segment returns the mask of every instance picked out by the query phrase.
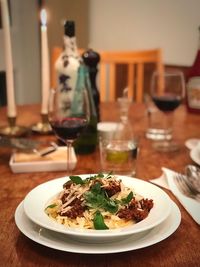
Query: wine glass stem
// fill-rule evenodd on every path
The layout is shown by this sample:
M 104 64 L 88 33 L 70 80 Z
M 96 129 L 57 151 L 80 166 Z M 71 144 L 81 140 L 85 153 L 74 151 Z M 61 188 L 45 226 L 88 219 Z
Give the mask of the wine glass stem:
M 164 128 L 166 131 L 167 132 L 170 134 L 170 132 L 172 136 L 173 132 L 173 112 L 168 112 L 170 113 L 163 114 L 165 115 L 164 122 Z M 167 137 L 167 133 L 166 135 L 166 139 L 168 139 Z
M 70 166 L 71 160 L 71 153 L 72 143 L 74 142 L 70 141 L 66 141 L 67 149 L 67 171 L 69 175 L 72 173 Z

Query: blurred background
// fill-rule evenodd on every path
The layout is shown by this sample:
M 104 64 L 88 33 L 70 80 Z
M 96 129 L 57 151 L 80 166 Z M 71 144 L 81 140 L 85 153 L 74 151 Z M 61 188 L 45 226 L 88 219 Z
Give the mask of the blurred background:
M 75 20 L 76 26 L 76 34 L 78 47 L 86 49 L 89 47 L 97 50 L 138 50 L 145 49 L 162 48 L 163 52 L 163 59 L 166 67 L 180 68 L 186 74 L 188 69 L 193 63 L 198 47 L 200 16 L 199 17 L 200 4 L 200 0 L 153 0 L 149 1 L 145 0 L 65 0 L 9 0 L 9 4 L 11 17 L 11 30 L 12 46 L 14 66 L 15 91 L 17 104 L 24 104 L 39 103 L 41 98 L 40 65 L 40 10 L 42 6 L 46 9 L 48 18 L 47 26 L 48 28 L 49 56 L 54 46 L 62 46 L 63 42 L 63 24 L 64 20 L 69 19 Z M 5 73 L 4 48 L 2 28 L 0 28 L 0 97 L 5 99 Z M 148 84 L 148 76 L 150 76 L 152 69 L 150 65 L 146 70 L 147 74 L 145 84 Z M 125 70 L 121 69 L 119 72 L 119 79 Z

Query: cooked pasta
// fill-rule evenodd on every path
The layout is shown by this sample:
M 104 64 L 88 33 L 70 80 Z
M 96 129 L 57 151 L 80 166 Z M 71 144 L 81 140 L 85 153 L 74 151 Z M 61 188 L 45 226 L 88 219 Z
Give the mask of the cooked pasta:
M 50 203 L 45 209 L 45 211 L 49 217 L 55 220 L 59 223 L 69 227 L 76 227 L 81 228 L 102 230 L 105 229 L 115 229 L 139 222 L 147 217 L 153 206 L 153 200 L 149 199 L 145 199 L 139 195 L 132 189 L 124 185 L 121 180 L 111 174 L 105 175 L 100 174 L 91 176 L 83 180 L 78 176 L 70 176 L 70 180 L 63 185 L 63 189 Z

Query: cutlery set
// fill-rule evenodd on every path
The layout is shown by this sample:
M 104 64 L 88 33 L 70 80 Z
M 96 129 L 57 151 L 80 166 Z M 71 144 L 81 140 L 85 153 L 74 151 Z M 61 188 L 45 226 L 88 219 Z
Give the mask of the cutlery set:
M 1 136 L 0 137 L 0 146 L 3 147 L 7 147 L 21 151 L 29 153 L 29 152 L 33 152 L 37 154 L 42 157 L 55 151 L 58 147 L 58 146 L 56 143 L 52 142 L 44 142 L 26 138 L 12 138 Z
M 181 174 L 179 173 L 174 175 L 174 181 L 177 187 L 182 194 L 190 198 L 194 199 L 199 202 L 200 202 L 200 168 L 197 167 L 192 165 L 188 165 L 186 168 L 186 175 Z

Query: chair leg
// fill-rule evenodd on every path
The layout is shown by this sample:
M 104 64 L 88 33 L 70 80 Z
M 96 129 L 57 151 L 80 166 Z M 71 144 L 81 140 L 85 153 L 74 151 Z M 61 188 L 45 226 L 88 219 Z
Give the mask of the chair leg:
M 110 64 L 110 70 L 109 68 L 110 72 L 109 74 L 110 76 L 110 82 L 109 87 L 110 99 L 111 101 L 115 101 L 116 95 L 116 65 L 114 64 Z
M 143 63 L 139 63 L 137 67 L 137 77 L 136 92 L 136 102 L 141 103 L 143 100 L 143 91 L 144 75 L 144 67 Z
M 128 98 L 129 100 L 133 100 L 135 98 L 134 85 L 134 66 L 133 64 L 129 64 L 128 67 Z

